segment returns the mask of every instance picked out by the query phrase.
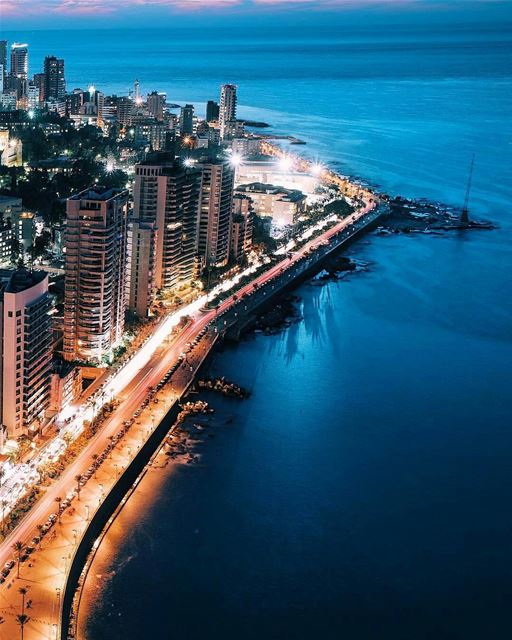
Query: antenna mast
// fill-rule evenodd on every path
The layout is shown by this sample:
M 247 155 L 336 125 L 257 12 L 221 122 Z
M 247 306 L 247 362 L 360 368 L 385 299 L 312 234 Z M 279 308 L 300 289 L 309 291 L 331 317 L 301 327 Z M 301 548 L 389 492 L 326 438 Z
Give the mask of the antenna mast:
M 473 175 L 474 166 L 475 158 L 475 154 L 473 153 L 468 180 L 463 209 L 462 210 L 460 218 L 460 222 L 465 225 L 469 224 L 469 201 Z

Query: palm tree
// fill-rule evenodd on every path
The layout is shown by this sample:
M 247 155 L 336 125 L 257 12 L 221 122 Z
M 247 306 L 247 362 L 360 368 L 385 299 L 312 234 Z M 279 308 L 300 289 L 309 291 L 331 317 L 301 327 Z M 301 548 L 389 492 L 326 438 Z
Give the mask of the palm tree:
M 38 524 L 37 527 L 39 534 L 39 539 L 40 537 L 39 544 L 39 550 L 40 550 L 42 546 L 43 530 L 44 525 L 40 524 Z
M 23 640 L 24 636 L 24 628 L 30 619 L 27 615 L 23 614 L 21 614 L 16 616 L 16 621 L 20 626 L 21 635 L 20 636 L 21 640 Z
M 55 497 L 55 501 L 58 505 L 58 520 L 59 524 L 61 523 L 61 519 L 60 504 L 62 502 L 62 498 L 60 496 L 56 496 L 58 497 Z
M 77 497 L 79 501 L 80 499 L 80 488 L 81 490 L 80 483 L 83 477 L 79 474 L 74 478 L 77 483 Z
M 5 509 L 8 505 L 9 504 L 7 500 L 3 499 L 0 503 L 1 508 L 2 512 L 2 535 L 6 534 L 5 533 Z
M 28 586 L 24 587 L 19 588 L 19 592 L 22 596 L 22 609 L 21 613 L 24 614 L 25 610 L 25 596 L 27 595 L 28 591 Z
M 93 453 L 91 457 L 93 461 L 94 465 L 95 464 L 99 456 L 97 455 L 99 454 Z M 94 470 L 94 478 L 96 481 L 97 477 L 97 469 L 95 465 Z
M 17 542 L 13 543 L 12 548 L 14 550 L 15 554 L 15 559 L 17 563 L 17 578 L 21 577 L 20 576 L 20 567 L 21 559 L 24 549 L 25 551 L 25 546 L 23 542 L 19 541 L 15 541 Z

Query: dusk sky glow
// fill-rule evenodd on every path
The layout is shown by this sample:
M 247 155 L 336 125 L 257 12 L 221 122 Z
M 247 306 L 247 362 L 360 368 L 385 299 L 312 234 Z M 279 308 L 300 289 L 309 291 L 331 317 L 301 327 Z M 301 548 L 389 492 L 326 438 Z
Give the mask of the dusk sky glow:
M 449 11 L 458 10 L 462 13 L 510 9 L 512 2 L 505 0 L 361 0 L 0 0 L 0 17 L 3 28 L 18 28 L 22 25 L 31 28 L 68 25 L 85 27 L 101 24 L 102 21 L 109 21 L 108 26 L 133 26 L 133 20 L 150 21 L 156 19 L 172 19 L 176 16 L 189 16 L 216 15 L 228 19 L 235 19 L 249 15 L 265 16 L 279 13 L 300 15 L 367 10 L 383 13 L 406 9 L 414 12 L 435 9 Z

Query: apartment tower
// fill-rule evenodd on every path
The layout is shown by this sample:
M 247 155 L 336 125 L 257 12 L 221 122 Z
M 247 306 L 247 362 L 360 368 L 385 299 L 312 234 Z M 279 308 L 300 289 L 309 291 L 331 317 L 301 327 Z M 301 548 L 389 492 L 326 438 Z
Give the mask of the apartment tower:
M 196 166 L 201 169 L 202 174 L 199 217 L 197 239 L 197 252 L 203 267 L 222 266 L 226 264 L 229 258 L 230 230 L 232 215 L 233 200 L 234 170 L 230 163 L 213 155 L 200 159 Z
M 229 131 L 232 127 L 236 120 L 237 98 L 237 86 L 232 84 L 225 84 L 221 88 L 219 115 L 220 134 L 222 139 L 227 136 Z
M 154 225 L 155 240 L 154 253 L 154 281 L 156 289 L 170 290 L 182 285 L 190 283 L 195 273 L 196 238 L 201 182 L 201 173 L 174 161 L 172 154 L 166 153 L 153 153 L 147 155 L 146 160 L 136 166 L 133 219 L 139 226 L 143 223 Z M 150 282 L 152 265 L 147 261 L 140 260 L 137 266 L 132 262 L 130 297 L 130 308 L 135 309 L 138 305 L 134 290 L 135 282 Z M 133 235 L 132 254 L 138 250 Z M 146 237 L 140 239 L 143 244 L 147 241 L 149 231 L 146 231 Z M 146 249 L 142 246 L 139 250 L 140 255 L 145 253 Z
M 0 270 L 0 332 L 1 336 L 0 363 L 0 410 L 2 418 L 2 425 L 9 438 L 17 439 L 20 435 L 34 435 L 44 424 L 46 411 L 49 407 L 51 383 L 52 337 L 50 311 L 52 306 L 48 288 L 48 275 L 42 271 L 30 271 L 23 267 L 13 270 Z
M 113 348 L 120 344 L 124 330 L 126 274 L 128 191 L 120 189 L 110 189 L 96 185 L 70 198 L 67 202 L 67 215 L 64 239 L 65 245 L 65 284 L 63 357 L 69 361 L 77 360 L 98 363 L 110 356 Z

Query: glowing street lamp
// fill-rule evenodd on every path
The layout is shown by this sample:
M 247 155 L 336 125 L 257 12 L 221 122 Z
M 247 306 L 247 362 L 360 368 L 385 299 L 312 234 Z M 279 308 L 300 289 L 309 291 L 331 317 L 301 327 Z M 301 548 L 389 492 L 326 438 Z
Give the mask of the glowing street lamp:
M 183 163 L 186 168 L 190 168 L 194 166 L 194 160 L 191 158 L 188 157 L 184 159 Z
M 236 152 L 233 152 L 229 157 L 229 161 L 230 165 L 234 168 L 238 168 L 243 162 L 243 158 L 242 155 Z
M 315 163 L 311 165 L 310 169 L 310 173 L 315 177 L 320 177 L 324 171 L 325 170 L 325 166 L 320 163 Z
M 278 166 L 281 171 L 286 172 L 290 171 L 291 170 L 293 166 L 293 162 L 292 158 L 286 155 L 284 155 L 279 159 Z

